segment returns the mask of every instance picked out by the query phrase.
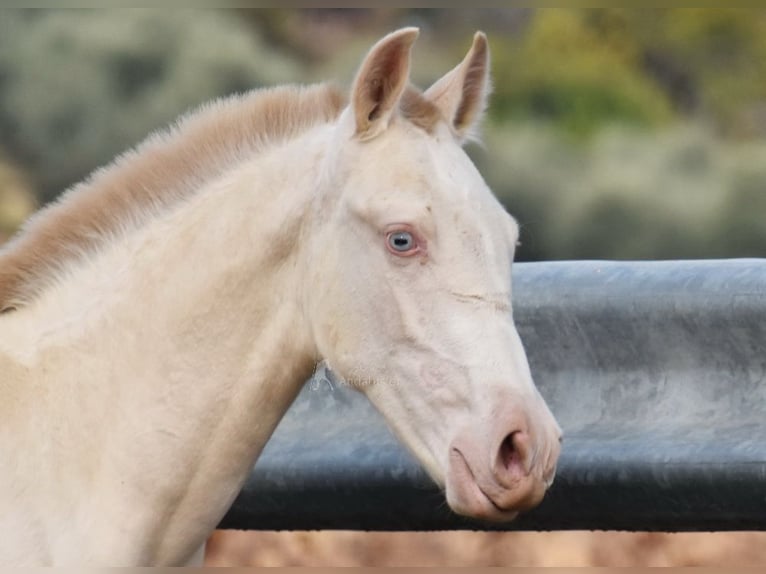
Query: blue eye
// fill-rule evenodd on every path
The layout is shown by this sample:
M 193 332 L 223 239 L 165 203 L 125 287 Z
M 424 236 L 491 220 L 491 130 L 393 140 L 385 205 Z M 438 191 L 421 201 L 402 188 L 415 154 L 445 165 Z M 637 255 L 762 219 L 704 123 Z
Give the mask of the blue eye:
M 394 251 L 402 253 L 412 250 L 415 245 L 415 241 L 413 235 L 406 231 L 397 231 L 388 235 L 388 246 Z

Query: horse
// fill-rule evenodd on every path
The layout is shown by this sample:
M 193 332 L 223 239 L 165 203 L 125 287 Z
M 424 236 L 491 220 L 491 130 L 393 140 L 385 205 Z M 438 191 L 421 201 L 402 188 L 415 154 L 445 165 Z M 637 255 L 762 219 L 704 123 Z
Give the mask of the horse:
M 487 37 L 478 31 L 464 60 L 423 92 L 410 82 L 410 59 L 418 28 L 403 28 L 381 38 L 364 57 L 348 93 L 330 84 L 274 87 L 231 96 L 204 106 L 119 157 L 33 216 L 0 255 L 0 562 L 13 565 L 82 564 L 129 565 L 182 564 L 196 556 L 235 498 L 269 437 L 318 362 L 326 361 L 336 374 L 363 392 L 444 493 L 449 507 L 458 514 L 490 521 L 507 521 L 539 503 L 554 478 L 562 432 L 534 384 L 511 311 L 511 268 L 520 228 L 493 195 L 463 148 L 479 127 L 491 89 Z

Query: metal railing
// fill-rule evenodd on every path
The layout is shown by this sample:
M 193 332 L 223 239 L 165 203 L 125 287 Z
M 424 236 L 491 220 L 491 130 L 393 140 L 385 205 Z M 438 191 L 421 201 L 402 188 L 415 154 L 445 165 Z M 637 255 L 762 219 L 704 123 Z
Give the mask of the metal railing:
M 514 269 L 514 314 L 538 386 L 567 435 L 555 483 L 540 506 L 502 527 L 465 520 L 449 512 L 441 493 L 394 437 L 363 396 L 343 387 L 312 379 L 278 428 L 221 527 L 245 529 L 352 529 L 377 530 L 500 529 L 544 530 L 585 529 L 666 530 L 766 530 L 766 259 L 742 260 L 643 262 L 570 262 L 515 264 Z

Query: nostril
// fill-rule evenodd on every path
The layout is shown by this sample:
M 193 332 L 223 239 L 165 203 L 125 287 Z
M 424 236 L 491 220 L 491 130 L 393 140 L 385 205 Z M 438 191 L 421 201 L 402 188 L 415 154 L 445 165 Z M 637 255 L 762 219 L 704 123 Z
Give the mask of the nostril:
M 512 477 L 521 474 L 526 475 L 530 471 L 527 467 L 528 461 L 528 456 L 527 439 L 525 433 L 521 431 L 514 431 L 506 436 L 501 444 L 498 457 L 500 465 L 500 469 L 508 476 Z
M 505 437 L 500 448 L 500 460 L 503 467 L 509 469 L 513 464 L 518 463 L 518 454 L 513 443 L 513 433 Z

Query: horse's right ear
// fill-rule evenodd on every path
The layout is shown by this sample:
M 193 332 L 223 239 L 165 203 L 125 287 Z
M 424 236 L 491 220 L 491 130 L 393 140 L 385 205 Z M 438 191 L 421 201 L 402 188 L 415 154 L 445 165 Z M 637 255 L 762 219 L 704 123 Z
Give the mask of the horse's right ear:
M 356 124 L 356 136 L 363 140 L 371 139 L 386 129 L 409 80 L 411 48 L 419 33 L 417 28 L 412 27 L 400 29 L 382 38 L 370 51 L 363 62 L 354 82 L 352 90 L 351 103 Z

